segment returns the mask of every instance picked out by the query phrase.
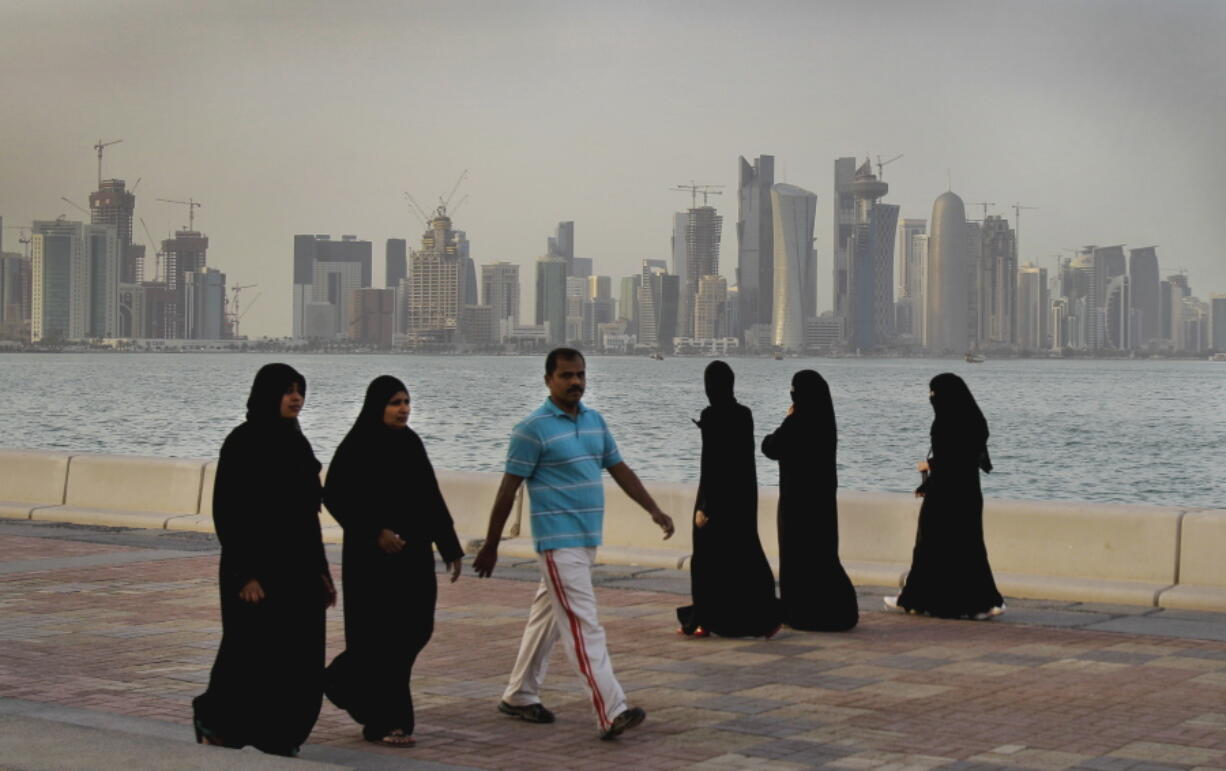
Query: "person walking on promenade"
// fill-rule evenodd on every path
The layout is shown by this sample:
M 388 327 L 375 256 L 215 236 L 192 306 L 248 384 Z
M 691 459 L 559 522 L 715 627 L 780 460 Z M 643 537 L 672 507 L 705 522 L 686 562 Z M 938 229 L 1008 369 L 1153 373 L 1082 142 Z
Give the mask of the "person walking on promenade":
M 552 647 L 560 637 L 593 706 L 601 739 L 613 739 L 646 719 L 643 708 L 626 706 L 624 691 L 614 675 L 604 632 L 598 618 L 591 571 L 602 534 L 604 500 L 601 470 L 607 469 L 619 486 L 649 514 L 668 539 L 675 532 L 671 518 L 661 511 L 635 474 L 622 459 L 602 415 L 580 403 L 586 387 L 585 357 L 575 349 L 559 348 L 547 354 L 544 380 L 550 394 L 543 404 L 512 430 L 505 470 L 491 513 L 486 541 L 472 565 L 479 577 L 490 577 L 496 564 L 500 538 L 520 484 L 527 480 L 531 509 L 531 527 L 542 577 L 531 607 L 517 659 L 498 710 L 533 723 L 553 723 L 555 715 L 541 704 L 539 693 Z
M 759 539 L 757 523 L 758 499 L 752 411 L 734 399 L 734 372 L 727 363 L 717 360 L 705 367 L 704 380 L 709 404 L 695 423 L 701 429 L 702 443 L 700 477 L 693 522 L 693 553 L 690 566 L 693 604 L 676 609 L 682 634 L 698 636 L 713 634 L 732 637 L 773 636 L 780 626 L 780 608 L 775 593 L 775 580 Z
M 213 517 L 221 551 L 219 578 L 223 635 L 206 692 L 193 701 L 197 742 L 236 748 L 251 745 L 267 753 L 293 757 L 309 735 L 321 709 L 325 646 L 325 608 L 335 604 L 336 594 L 325 557 L 318 515 L 321 500 L 320 465 L 296 420 L 307 395 L 304 376 L 285 364 L 268 364 L 258 371 L 247 404 L 247 419 L 227 436 L 219 455 L 213 497 Z
M 858 624 L 858 605 L 855 590 L 839 559 L 837 485 L 837 426 L 829 386 L 823 377 L 814 370 L 802 370 L 793 375 L 791 391 L 793 403 L 779 428 L 763 440 L 762 451 L 769 458 L 779 461 L 780 479 L 778 526 L 780 565 L 780 591 L 784 622 L 795 629 L 818 631 L 846 631 Z
M 919 471 L 929 474 L 915 494 L 923 496 L 911 568 L 901 595 L 883 598 L 887 607 L 947 618 L 987 619 L 1004 612 L 1005 604 L 995 584 L 984 543 L 982 515 L 983 501 L 978 472 L 993 470 L 986 444 L 990 435 L 987 423 L 965 381 L 952 373 L 942 373 L 931 380 L 929 396 L 936 414 L 930 430 L 931 446 L 928 461 L 918 463 Z
M 342 573 L 346 648 L 328 667 L 325 678 L 325 695 L 362 725 L 365 740 L 396 747 L 412 747 L 415 724 L 409 677 L 416 658 L 432 636 L 437 590 L 432 544 L 436 544 L 454 582 L 460 575 L 463 552 L 422 441 L 408 425 L 411 399 L 403 382 L 386 374 L 370 382 L 359 417 L 337 450 L 328 470 L 323 502 L 344 530 Z

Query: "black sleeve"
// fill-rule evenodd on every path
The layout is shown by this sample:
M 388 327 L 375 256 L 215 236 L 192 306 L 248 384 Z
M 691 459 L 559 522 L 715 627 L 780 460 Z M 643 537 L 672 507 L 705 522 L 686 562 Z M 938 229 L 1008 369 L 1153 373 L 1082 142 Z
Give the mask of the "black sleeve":
M 436 546 L 444 561 L 449 563 L 461 558 L 464 553 L 454 528 L 454 523 L 440 489 L 431 463 L 420 438 L 414 435 L 416 450 L 414 478 L 419 482 L 423 514 L 430 539 Z
M 372 499 L 376 489 L 375 485 L 383 480 L 369 479 L 368 468 L 343 444 L 338 449 L 328 469 L 323 495 L 324 502 L 332 516 L 344 530 L 346 535 L 359 541 L 374 543 L 382 529 L 388 526 L 384 520 L 389 513 Z
M 795 428 L 793 416 L 787 416 L 775 432 L 765 437 L 762 444 L 762 451 L 765 456 L 773 460 L 780 460 L 790 454 L 792 437 Z
M 216 472 L 212 505 L 215 532 L 222 547 L 226 576 L 240 586 L 253 579 L 265 581 L 262 570 L 272 546 L 266 503 L 268 481 L 261 472 L 259 447 L 251 446 L 254 438 L 237 429 L 227 437 L 220 452 Z

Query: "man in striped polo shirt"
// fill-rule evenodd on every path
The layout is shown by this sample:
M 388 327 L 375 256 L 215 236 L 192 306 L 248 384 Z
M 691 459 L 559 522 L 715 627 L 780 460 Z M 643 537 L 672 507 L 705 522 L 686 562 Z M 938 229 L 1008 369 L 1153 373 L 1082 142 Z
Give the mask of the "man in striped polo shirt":
M 671 518 L 661 511 L 632 470 L 625 464 L 601 414 L 580 404 L 586 385 L 585 359 L 577 349 L 558 348 L 547 355 L 545 381 L 550 397 L 512 431 L 504 474 L 492 511 L 486 540 L 473 565 L 479 577 L 489 577 L 496 565 L 498 544 L 520 484 L 527 480 L 531 509 L 531 529 L 543 576 L 532 604 L 516 662 L 498 710 L 534 723 L 553 723 L 555 715 L 541 704 L 539 693 L 553 644 L 561 638 L 567 655 L 578 672 L 595 711 L 601 739 L 612 739 L 643 722 L 645 710 L 626 706 L 624 693 L 613 672 L 603 627 L 599 623 L 590 572 L 601 540 L 604 505 L 602 472 L 606 468 L 621 488 L 647 511 L 669 539 L 675 530 Z

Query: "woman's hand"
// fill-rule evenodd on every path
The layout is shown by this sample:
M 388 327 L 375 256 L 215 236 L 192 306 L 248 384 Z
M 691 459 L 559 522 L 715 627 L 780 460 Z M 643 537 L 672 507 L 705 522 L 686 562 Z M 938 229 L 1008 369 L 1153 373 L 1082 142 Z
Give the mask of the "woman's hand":
M 378 546 L 386 553 L 391 554 L 399 553 L 405 547 L 405 542 L 397 533 L 385 528 L 380 531 L 377 541 Z
M 457 559 L 446 564 L 450 572 L 450 583 L 455 583 L 460 576 L 462 567 L 462 559 Z
M 916 464 L 916 469 L 920 472 L 925 472 L 930 471 L 930 467 L 929 462 L 925 460 L 926 461 L 921 461 Z
M 795 404 L 791 404 L 786 412 L 786 416 L 791 416 L 794 414 L 795 410 Z
M 265 598 L 265 594 L 259 582 L 255 579 L 251 579 L 240 589 L 239 596 L 241 600 L 248 603 L 257 604 Z
M 330 572 L 325 570 L 321 575 L 324 587 L 325 597 L 325 607 L 335 607 L 337 600 L 337 592 L 332 578 Z
M 702 529 L 709 521 L 709 519 L 702 510 L 696 510 L 694 517 L 695 527 Z

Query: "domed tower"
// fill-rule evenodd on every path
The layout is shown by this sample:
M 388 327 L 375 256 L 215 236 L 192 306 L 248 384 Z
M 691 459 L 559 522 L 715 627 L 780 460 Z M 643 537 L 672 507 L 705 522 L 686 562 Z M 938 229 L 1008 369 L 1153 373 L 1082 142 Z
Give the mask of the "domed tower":
M 970 255 L 964 204 L 961 198 L 950 190 L 938 197 L 934 203 L 928 249 L 928 271 L 925 304 L 926 309 L 925 346 L 928 351 L 938 354 L 949 351 L 960 353 L 969 348 L 969 291 Z

